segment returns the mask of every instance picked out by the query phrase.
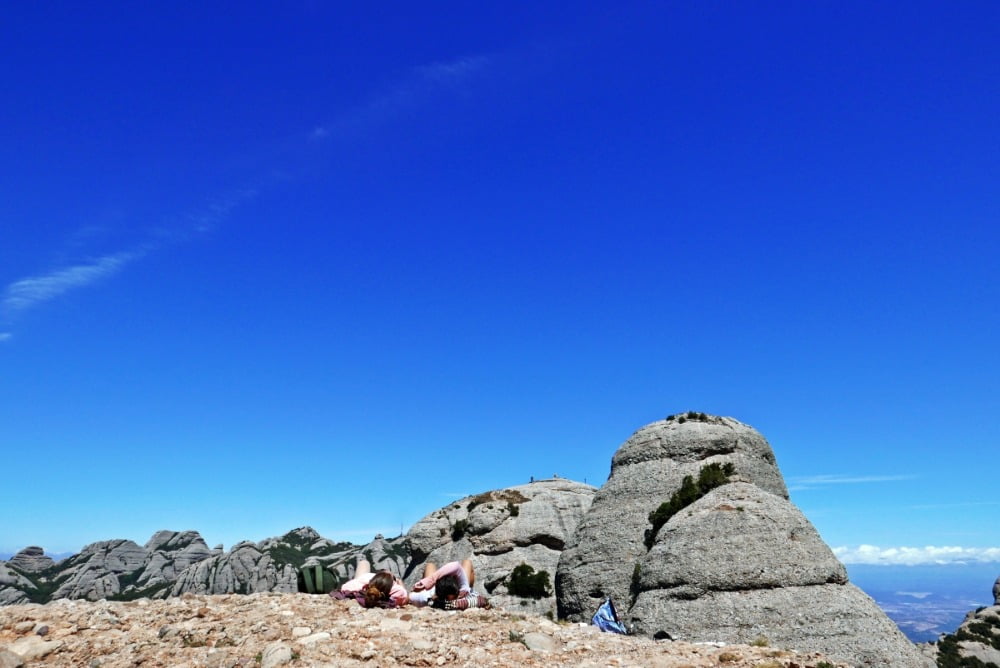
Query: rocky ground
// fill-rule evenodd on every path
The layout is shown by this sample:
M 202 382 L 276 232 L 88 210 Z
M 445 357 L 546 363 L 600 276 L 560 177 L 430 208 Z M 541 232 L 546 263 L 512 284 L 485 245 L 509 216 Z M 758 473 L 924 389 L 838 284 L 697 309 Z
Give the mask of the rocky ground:
M 0 608 L 0 668 L 37 665 L 77 667 L 185 667 L 362 666 L 614 666 L 808 668 L 842 667 L 847 664 L 825 663 L 822 656 L 767 647 L 699 645 L 602 633 L 592 626 L 562 623 L 500 609 L 447 612 L 429 609 L 365 610 L 352 601 L 336 601 L 324 596 L 261 593 L 248 595 L 185 595 L 176 599 L 122 602 L 62 600 L 43 605 L 19 605 Z

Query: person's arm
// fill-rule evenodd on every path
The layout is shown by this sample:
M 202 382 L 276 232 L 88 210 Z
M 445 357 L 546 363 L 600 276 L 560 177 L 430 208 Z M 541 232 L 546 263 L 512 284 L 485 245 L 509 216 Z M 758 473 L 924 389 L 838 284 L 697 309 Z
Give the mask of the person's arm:
M 447 575 L 458 574 L 460 585 L 464 582 L 465 588 L 468 588 L 468 580 L 460 562 L 454 561 L 444 565 L 429 576 L 421 579 L 414 585 L 413 590 L 419 592 L 434 587 L 438 579 Z
M 341 586 L 340 591 L 346 594 L 356 594 L 362 591 L 363 587 L 372 579 L 372 574 L 367 573 L 347 581 Z

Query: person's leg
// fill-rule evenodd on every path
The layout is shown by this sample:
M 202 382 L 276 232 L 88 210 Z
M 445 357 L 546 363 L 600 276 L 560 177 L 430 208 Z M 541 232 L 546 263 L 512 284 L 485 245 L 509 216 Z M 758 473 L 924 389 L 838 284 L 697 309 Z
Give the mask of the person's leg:
M 436 571 L 437 569 L 434 563 L 430 562 L 427 562 L 424 567 L 423 576 L 421 577 L 426 578 L 432 576 Z
M 369 562 L 364 559 L 360 559 L 357 564 L 354 577 L 356 578 L 371 572 L 371 566 Z
M 475 583 L 475 574 L 474 569 L 472 563 L 470 559 L 466 559 L 461 562 L 461 565 L 467 577 L 470 587 L 473 587 Z

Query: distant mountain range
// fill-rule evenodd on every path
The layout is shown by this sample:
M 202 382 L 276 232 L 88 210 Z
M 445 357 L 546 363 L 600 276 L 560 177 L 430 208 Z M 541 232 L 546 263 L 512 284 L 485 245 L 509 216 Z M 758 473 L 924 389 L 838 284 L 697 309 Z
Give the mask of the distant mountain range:
M 992 597 L 988 586 L 1000 573 L 1000 563 L 905 566 L 885 565 L 848 565 L 850 579 L 871 597 L 913 642 L 935 641 L 941 634 L 953 632 L 972 609 L 992 604 Z M 57 561 L 73 556 L 73 552 L 50 554 Z M 9 561 L 14 553 L 0 551 L 0 561 Z

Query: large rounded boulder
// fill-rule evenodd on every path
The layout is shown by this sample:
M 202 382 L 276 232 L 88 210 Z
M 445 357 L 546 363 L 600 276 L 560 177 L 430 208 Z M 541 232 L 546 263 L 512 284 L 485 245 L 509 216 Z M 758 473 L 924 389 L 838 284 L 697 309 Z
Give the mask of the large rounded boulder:
M 838 660 L 865 666 L 924 666 L 928 662 L 868 596 L 848 582 L 846 570 L 802 513 L 788 501 L 745 482 L 719 486 L 673 516 L 658 533 L 655 543 L 636 569 L 628 618 L 639 633 L 697 642 L 753 643 L 765 640 L 772 645 L 819 652 Z
M 559 616 L 576 621 L 587 620 L 608 595 L 620 602 L 629 600 L 634 569 L 646 555 L 645 535 L 650 526 L 648 516 L 679 489 L 685 476 L 697 477 L 701 469 L 710 464 L 733 465 L 731 480 L 749 482 L 779 497 L 787 498 L 787 490 L 770 446 L 764 437 L 753 428 L 732 418 L 711 416 L 700 413 L 688 413 L 649 424 L 635 432 L 613 455 L 610 478 L 598 491 L 592 504 L 560 558 L 556 578 Z

